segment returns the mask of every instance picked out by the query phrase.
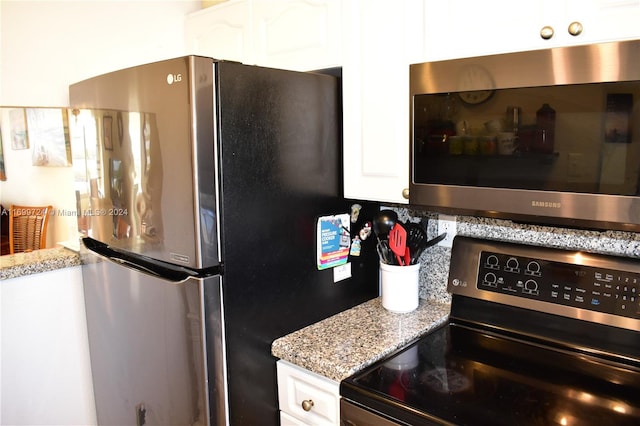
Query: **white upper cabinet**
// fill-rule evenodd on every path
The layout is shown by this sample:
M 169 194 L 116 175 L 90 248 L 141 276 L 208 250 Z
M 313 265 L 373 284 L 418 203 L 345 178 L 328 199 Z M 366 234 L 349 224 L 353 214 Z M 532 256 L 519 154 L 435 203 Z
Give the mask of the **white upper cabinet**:
M 349 198 L 408 203 L 403 194 L 409 183 L 409 125 L 408 64 L 422 58 L 424 38 L 422 20 L 424 16 L 422 1 L 406 0 L 392 4 L 378 0 L 233 0 L 189 15 L 186 24 L 187 46 L 193 53 L 265 66 L 303 71 L 342 66 L 343 75 L 344 193 Z
M 185 40 L 187 53 L 227 60 L 250 63 L 253 56 L 253 48 L 252 43 L 253 35 L 250 19 L 250 6 L 247 0 L 225 2 L 219 5 L 198 11 L 187 16 L 185 24 Z
M 340 9 L 341 2 L 333 0 L 231 0 L 189 15 L 186 20 L 185 33 L 187 49 L 189 53 L 269 67 L 305 71 L 340 66 L 340 44 L 341 40 Z
M 390 3 L 381 1 L 348 0 L 343 2 L 344 7 L 343 72 L 344 191 L 347 198 L 359 198 L 386 202 L 407 203 L 408 190 L 409 176 L 409 64 L 418 58 L 423 50 L 422 18 L 424 14 L 421 1 L 402 1 Z
M 541 6 L 539 17 L 536 21 L 538 27 L 533 39 L 534 44 L 531 48 L 541 48 L 593 43 L 640 38 L 640 28 L 638 24 L 640 17 L 640 0 L 545 0 L 540 2 Z
M 589 14 L 585 19 L 585 36 L 589 42 L 591 37 L 593 41 L 608 41 L 640 38 L 640 4 L 640 0 L 592 0 L 593 6 L 588 10 Z M 571 0 L 572 9 L 578 9 L 582 6 L 582 1 L 576 0 Z
M 231 0 L 189 15 L 186 22 L 187 47 L 192 53 L 265 66 L 296 70 L 311 70 L 342 66 L 343 80 L 344 197 L 407 204 L 409 177 L 410 118 L 409 109 L 409 64 L 428 61 L 633 38 L 640 38 L 640 0 L 453 0 L 404 0 L 392 2 L 377 0 Z M 551 36 L 545 40 L 540 34 L 551 28 Z
M 430 61 L 466 57 L 521 50 L 528 50 L 521 45 L 528 34 L 532 34 L 531 38 L 534 38 L 536 25 L 532 16 L 539 16 L 539 1 L 486 0 L 482 1 L 456 0 L 443 1 L 437 0 L 425 0 L 425 55 L 423 61 Z
M 626 39 L 640 38 L 640 0 L 485 0 L 481 2 L 465 0 L 425 0 L 425 27 L 426 39 L 424 61 L 476 56 L 488 54 L 511 52 Z
M 341 18 L 340 1 L 332 0 L 253 0 L 252 26 L 254 33 L 254 58 L 256 64 L 271 67 L 303 71 L 341 66 Z

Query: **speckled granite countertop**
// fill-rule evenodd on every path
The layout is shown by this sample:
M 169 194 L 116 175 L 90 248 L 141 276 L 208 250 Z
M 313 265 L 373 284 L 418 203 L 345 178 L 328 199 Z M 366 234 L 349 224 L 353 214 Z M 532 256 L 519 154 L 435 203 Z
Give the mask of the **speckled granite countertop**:
M 383 308 L 380 298 L 376 298 L 285 336 L 274 341 L 272 345 L 272 355 L 335 381 L 340 381 L 377 361 L 446 321 L 450 310 L 449 304 L 421 299 L 419 307 L 411 313 L 401 314 L 392 313 Z
M 34 251 L 26 253 L 19 253 L 11 255 L 0 256 L 0 280 L 15 278 L 27 275 L 35 274 L 69 267 L 81 265 L 80 257 L 77 252 L 65 248 L 59 247 L 58 248 L 44 249 Z

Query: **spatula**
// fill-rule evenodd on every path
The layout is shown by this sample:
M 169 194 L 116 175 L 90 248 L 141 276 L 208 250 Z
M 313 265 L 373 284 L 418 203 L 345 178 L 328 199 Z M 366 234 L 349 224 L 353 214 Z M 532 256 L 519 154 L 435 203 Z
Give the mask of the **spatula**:
M 407 234 L 405 229 L 398 223 L 396 223 L 391 230 L 389 234 L 389 245 L 391 250 L 396 256 L 397 262 L 398 260 L 398 265 L 403 266 L 404 264 L 403 257 L 405 256 L 406 248 L 406 242 Z

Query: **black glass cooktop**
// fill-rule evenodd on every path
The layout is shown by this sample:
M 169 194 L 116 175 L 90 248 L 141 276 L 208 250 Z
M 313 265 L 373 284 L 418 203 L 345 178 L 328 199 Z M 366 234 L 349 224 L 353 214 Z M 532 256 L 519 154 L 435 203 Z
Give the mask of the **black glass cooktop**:
M 637 366 L 601 359 L 592 355 L 547 346 L 497 334 L 489 330 L 484 331 L 473 329 L 467 325 L 449 323 L 432 332 L 393 356 L 341 382 L 341 395 L 407 425 L 432 424 L 482 425 L 640 425 L 640 370 Z

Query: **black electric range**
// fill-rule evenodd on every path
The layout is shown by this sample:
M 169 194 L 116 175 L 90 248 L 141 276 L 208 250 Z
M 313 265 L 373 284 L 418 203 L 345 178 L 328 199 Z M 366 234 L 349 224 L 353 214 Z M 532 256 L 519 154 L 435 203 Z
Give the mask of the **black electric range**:
M 640 425 L 640 304 L 637 296 L 640 291 L 640 261 L 626 258 L 456 237 L 452 250 L 448 287 L 453 296 L 449 321 L 391 356 L 343 381 L 340 386 L 342 423 L 346 425 L 422 425 L 439 424 L 474 425 Z

